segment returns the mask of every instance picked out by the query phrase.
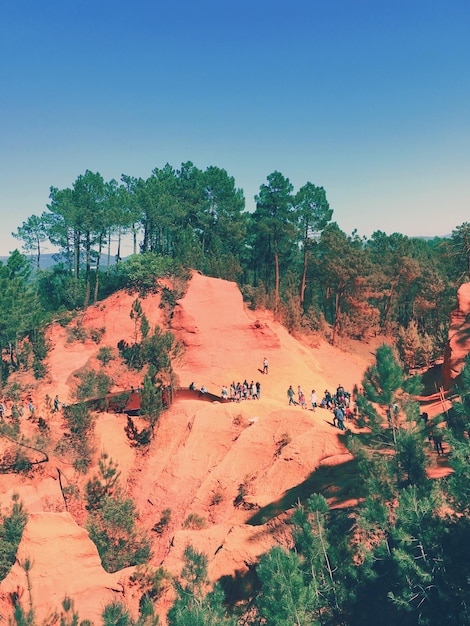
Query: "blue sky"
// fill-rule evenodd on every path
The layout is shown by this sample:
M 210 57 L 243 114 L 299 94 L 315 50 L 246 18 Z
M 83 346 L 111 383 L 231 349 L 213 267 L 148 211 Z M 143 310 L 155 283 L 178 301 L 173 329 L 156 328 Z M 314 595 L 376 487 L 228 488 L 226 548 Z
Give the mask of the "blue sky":
M 0 23 L 0 255 L 22 245 L 10 236 L 25 219 L 46 209 L 50 187 L 67 188 L 87 169 L 98 171 L 108 180 L 126 174 L 148 178 L 153 168 L 190 161 L 203 170 L 211 164 L 226 169 L 244 191 L 248 210 L 254 209 L 254 196 L 271 172 L 278 170 L 290 179 L 296 190 L 308 181 L 325 187 L 334 219 L 345 232 L 369 236 L 376 230 L 414 235 L 445 235 L 470 218 L 470 3 L 466 0 L 328 0 L 135 0 L 131 3 L 120 0 L 3 0 Z

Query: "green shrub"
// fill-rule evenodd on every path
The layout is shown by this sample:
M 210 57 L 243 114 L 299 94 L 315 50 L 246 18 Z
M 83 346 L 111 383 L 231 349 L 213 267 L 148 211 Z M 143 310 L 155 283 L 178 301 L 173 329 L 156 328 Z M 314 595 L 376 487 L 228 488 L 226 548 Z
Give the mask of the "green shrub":
M 276 442 L 276 448 L 275 455 L 277 458 L 281 454 L 283 449 L 290 443 L 291 443 L 291 438 L 289 434 L 288 433 L 284 433 L 283 435 L 282 433 L 280 440 Z
M 118 465 L 108 458 L 107 454 L 103 453 L 99 461 L 99 475 L 88 481 L 86 485 L 86 495 L 87 503 L 86 508 L 89 510 L 98 510 L 104 497 L 112 495 L 117 485 L 120 475 L 120 471 L 118 471 Z
M 102 347 L 101 347 L 98 353 L 97 358 L 101 363 L 105 368 L 110 362 L 110 361 L 115 359 L 114 353 L 112 348 L 108 346 L 104 346 Z
M 223 494 L 221 490 L 216 490 L 212 495 L 210 503 L 210 506 L 216 506 L 222 503 L 224 498 Z
M 97 344 L 99 344 L 100 343 L 102 338 L 106 331 L 106 327 L 103 327 L 98 329 L 94 328 L 90 330 L 89 335 L 92 340 L 93 341 Z
M 102 371 L 97 371 L 90 369 L 86 369 L 75 374 L 75 377 L 80 381 L 76 391 L 76 396 L 79 401 L 81 401 L 92 398 L 102 398 L 108 394 L 113 384 L 113 380 L 106 374 Z
M 184 528 L 188 528 L 194 530 L 199 530 L 205 528 L 206 524 L 205 518 L 194 513 L 190 513 L 184 522 L 183 525 Z
M 129 566 L 142 564 L 148 562 L 151 556 L 151 545 L 147 535 L 136 528 L 136 509 L 132 500 L 124 498 L 120 490 L 116 489 L 114 495 L 105 495 L 102 499 L 97 510 L 90 512 L 86 525 L 88 531 L 99 552 L 104 569 L 109 572 L 114 572 Z
M 94 426 L 94 419 L 85 403 L 78 404 L 64 407 L 64 417 L 66 421 L 70 432 L 65 432 L 55 447 L 55 452 L 59 454 L 71 454 L 74 468 L 81 473 L 86 473 L 91 463 L 95 451 L 93 446 L 92 437 Z
M 10 511 L 6 513 L 0 513 L 0 581 L 4 579 L 10 570 L 16 559 L 16 554 L 28 517 L 17 494 L 12 495 L 12 506 Z
M 78 320 L 75 326 L 67 326 L 67 342 L 72 343 L 76 341 L 83 343 L 85 342 L 88 336 L 86 329 L 83 327 L 82 323 Z
M 169 588 L 172 578 L 171 574 L 161 566 L 156 569 L 151 568 L 147 565 L 137 566 L 137 567 L 134 573 L 131 577 L 131 581 L 138 584 L 142 593 L 142 597 L 145 597 L 150 600 L 155 601 L 161 597 L 165 590 Z
M 152 527 L 152 531 L 159 533 L 157 534 L 161 534 L 165 528 L 167 528 L 171 519 L 171 513 L 172 515 L 171 509 L 167 508 L 162 511 L 162 512 L 160 520 Z

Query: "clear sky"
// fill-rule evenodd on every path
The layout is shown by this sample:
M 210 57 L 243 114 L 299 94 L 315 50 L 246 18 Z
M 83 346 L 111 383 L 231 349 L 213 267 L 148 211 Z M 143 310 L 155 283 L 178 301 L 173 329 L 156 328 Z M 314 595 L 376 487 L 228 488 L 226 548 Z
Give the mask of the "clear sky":
M 202 170 L 211 164 L 226 169 L 245 193 L 247 209 L 254 209 L 254 196 L 271 172 L 278 170 L 290 179 L 296 190 L 308 181 L 325 187 L 334 218 L 344 232 L 369 236 L 376 230 L 414 235 L 445 235 L 470 218 L 470 1 L 462 0 L 200 0 L 3 0 L 0 24 L 0 255 L 22 245 L 9 234 L 31 215 L 45 211 L 50 187 L 67 188 L 87 169 L 100 172 L 106 180 L 125 174 L 147 178 L 155 167 L 191 161 Z

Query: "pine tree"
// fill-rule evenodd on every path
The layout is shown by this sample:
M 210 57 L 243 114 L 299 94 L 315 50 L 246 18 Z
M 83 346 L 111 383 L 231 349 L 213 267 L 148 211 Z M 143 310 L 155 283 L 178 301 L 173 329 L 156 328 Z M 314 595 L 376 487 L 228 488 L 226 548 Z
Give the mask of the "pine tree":
M 210 591 L 210 583 L 208 578 L 207 567 L 208 560 L 206 555 L 197 551 L 191 546 L 187 546 L 183 554 L 184 564 L 180 580 L 175 580 L 177 597 L 168 614 L 168 626 L 236 626 L 237 620 L 228 616 L 223 605 L 224 593 L 217 584 Z
M 313 626 L 319 623 L 314 616 L 316 602 L 314 585 L 306 581 L 301 557 L 294 552 L 289 552 L 279 547 L 274 547 L 267 554 L 263 555 L 257 568 L 257 574 L 261 584 L 261 591 L 257 599 L 257 605 L 260 616 L 266 626 Z

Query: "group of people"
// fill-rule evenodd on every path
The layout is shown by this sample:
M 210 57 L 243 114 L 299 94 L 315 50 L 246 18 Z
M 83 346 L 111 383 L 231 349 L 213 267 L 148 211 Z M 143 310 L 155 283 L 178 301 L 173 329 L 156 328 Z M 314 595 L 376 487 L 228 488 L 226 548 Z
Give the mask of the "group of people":
M 225 400 L 229 400 L 233 402 L 239 402 L 243 400 L 251 400 L 260 399 L 261 391 L 261 385 L 259 381 L 255 383 L 252 379 L 249 383 L 246 378 L 242 383 L 233 381 L 229 386 L 223 385 L 220 393 L 220 397 Z M 199 389 L 199 396 L 207 393 L 207 389 L 203 384 Z M 197 390 L 195 383 L 191 382 L 189 386 L 189 390 Z
M 337 388 L 335 393 L 332 394 L 327 388 L 324 392 L 324 395 L 320 404 L 321 408 L 333 409 L 339 406 L 344 409 L 350 409 L 351 401 L 351 393 L 345 390 L 341 383 Z
M 358 412 L 355 404 L 354 410 L 351 410 L 351 396 L 350 392 L 346 391 L 342 385 L 339 385 L 335 393 L 333 394 L 326 390 L 319 406 L 333 411 L 333 424 L 341 430 L 345 430 L 344 423 L 346 419 L 352 419 L 353 415 Z M 305 393 L 299 384 L 296 392 L 291 384 L 287 391 L 288 405 L 299 406 L 303 409 L 308 409 Z M 310 395 L 310 406 L 314 412 L 318 405 L 318 400 L 316 390 L 312 389 Z
M 290 385 L 287 391 L 287 398 L 288 396 L 289 405 L 299 405 L 303 409 L 308 409 L 306 397 L 304 392 L 300 385 L 297 388 L 297 393 L 294 390 L 292 385 Z M 310 396 L 310 403 L 313 411 L 315 411 L 317 404 L 318 398 L 315 389 L 312 389 Z M 296 394 L 298 399 L 296 401 Z
M 236 383 L 233 381 L 230 385 L 228 390 L 225 384 L 222 388 L 221 394 L 222 398 L 235 402 L 239 402 L 242 400 L 251 400 L 260 399 L 261 391 L 261 385 L 259 381 L 255 383 L 252 379 L 250 383 L 245 379 L 243 383 Z
M 13 402 L 10 409 L 12 418 L 17 419 L 21 417 L 25 414 L 25 406 L 29 413 L 27 418 L 33 419 L 35 414 L 35 407 L 32 398 L 28 398 L 25 402 L 24 405 Z M 0 403 L 0 419 L 7 417 L 7 409 L 4 399 Z
M 9 416 L 15 420 L 20 418 L 26 415 L 29 420 L 36 421 L 36 410 L 35 405 L 31 396 L 29 396 L 21 402 L 16 401 L 12 401 L 9 411 Z M 61 406 L 58 395 L 55 396 L 52 402 L 50 398 L 46 394 L 46 402 L 45 400 L 46 407 L 51 413 L 55 413 L 60 410 Z M 8 418 L 7 411 L 7 400 L 3 398 L 0 402 L 0 419 Z

